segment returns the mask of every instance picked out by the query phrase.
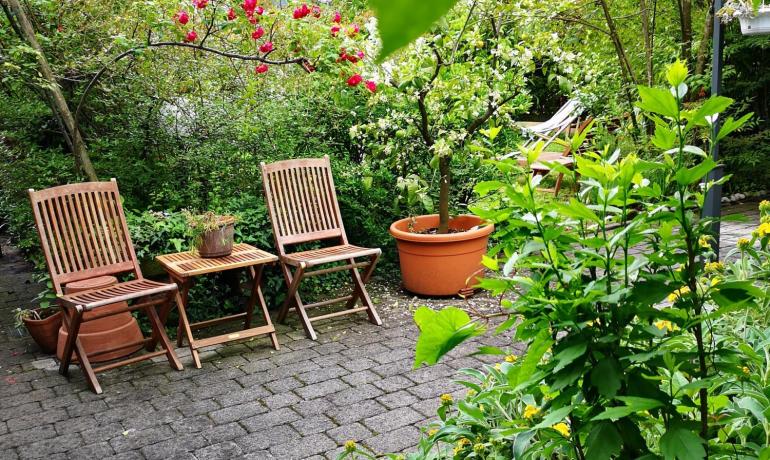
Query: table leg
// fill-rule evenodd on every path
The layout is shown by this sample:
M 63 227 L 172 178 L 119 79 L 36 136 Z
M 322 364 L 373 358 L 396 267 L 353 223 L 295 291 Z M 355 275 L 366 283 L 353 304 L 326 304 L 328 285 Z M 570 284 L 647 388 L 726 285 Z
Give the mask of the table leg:
M 249 310 L 247 310 L 247 324 L 250 324 L 251 313 L 253 310 L 256 301 L 258 301 L 262 310 L 267 325 L 274 330 L 270 334 L 270 339 L 275 350 L 279 350 L 280 348 L 276 333 L 267 308 L 261 288 L 261 278 L 263 266 L 259 265 L 256 269 L 252 266 L 248 272 L 251 274 L 253 283 L 251 296 L 249 302 Z
M 174 280 L 172 277 L 172 282 L 176 282 L 179 286 L 178 293 L 177 302 L 180 310 L 182 305 L 178 303 L 180 298 L 186 308 L 188 303 L 189 291 L 192 284 L 192 280 Z M 177 347 L 183 347 L 183 330 L 182 317 L 181 312 L 178 319 L 177 336 Z
M 186 312 L 188 294 L 191 283 L 186 279 L 181 285 L 179 290 L 176 295 L 176 301 L 178 306 L 179 320 L 179 325 L 177 333 L 178 336 L 177 341 L 178 345 L 181 346 L 182 340 L 182 331 L 187 339 L 193 361 L 195 367 L 200 369 L 202 367 L 197 349 L 195 347 L 195 342 Z

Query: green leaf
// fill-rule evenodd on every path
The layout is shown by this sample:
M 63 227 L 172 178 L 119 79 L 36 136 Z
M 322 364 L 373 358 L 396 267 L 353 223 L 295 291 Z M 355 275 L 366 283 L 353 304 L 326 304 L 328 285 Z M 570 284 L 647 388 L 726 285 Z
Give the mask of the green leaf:
M 461 309 L 454 307 L 448 307 L 438 312 L 427 307 L 420 307 L 415 312 L 414 319 L 420 331 L 416 347 L 414 367 L 417 368 L 426 363 L 430 365 L 434 364 L 445 354 L 467 339 L 482 334 L 485 329 L 471 321 L 469 315 Z
M 690 168 L 682 168 L 677 171 L 675 175 L 676 181 L 681 185 L 690 185 L 700 180 L 713 169 L 717 165 L 712 158 L 707 158 L 697 165 Z
M 392 53 L 398 49 L 408 44 L 428 30 L 433 23 L 440 18 L 455 4 L 457 0 L 425 0 L 417 2 L 406 0 L 370 0 L 370 4 L 378 19 L 378 27 L 382 45 L 378 58 L 379 64 Z
M 753 115 L 753 113 L 749 113 L 736 120 L 732 117 L 727 118 L 723 123 L 716 138 L 717 143 L 718 142 L 726 137 L 734 131 L 738 129 L 750 119 Z
M 603 412 L 591 419 L 592 421 L 609 420 L 617 420 L 628 416 L 635 413 L 656 408 L 662 406 L 663 402 L 653 399 L 637 397 L 617 397 L 616 399 L 620 400 L 626 403 L 626 406 L 609 407 Z
M 608 460 L 619 454 L 622 447 L 622 439 L 616 427 L 611 422 L 603 422 L 596 425 L 589 434 L 585 442 L 586 448 L 586 457 L 595 460 Z
M 473 356 L 478 355 L 505 355 L 506 353 L 505 351 L 497 347 L 491 346 L 480 346 L 476 352 L 472 353 Z
M 682 83 L 684 83 L 688 75 L 688 70 L 686 64 L 681 60 L 677 59 L 675 62 L 667 66 L 666 71 L 666 78 L 668 82 L 671 86 L 676 87 Z
M 701 438 L 690 430 L 681 425 L 672 425 L 660 439 L 660 446 L 661 452 L 666 460 L 699 460 L 705 458 L 706 454 Z
M 557 363 L 552 372 L 556 373 L 573 362 L 578 358 L 584 355 L 586 351 L 586 343 L 578 343 L 578 344 L 568 347 L 555 354 L 554 359 Z
M 559 212 L 563 215 L 579 219 L 592 221 L 597 223 L 601 222 L 600 218 L 590 209 L 585 205 L 574 198 L 572 198 L 568 204 L 558 204 Z
M 621 366 L 615 358 L 608 358 L 603 359 L 596 364 L 591 373 L 591 382 L 597 389 L 601 395 L 608 397 L 614 397 L 621 386 L 621 379 L 622 375 Z
M 533 429 L 549 428 L 556 423 L 560 422 L 572 411 L 573 407 L 571 406 L 566 406 L 548 413 L 541 422 L 534 426 Z
M 676 100 L 670 92 L 664 89 L 639 86 L 638 88 L 641 99 L 636 105 L 640 108 L 646 111 L 666 116 L 672 118 L 676 118 L 679 113 L 678 105 Z
M 517 382 L 512 382 L 514 386 L 521 383 L 534 374 L 542 357 L 553 344 L 551 337 L 547 328 L 543 328 L 537 335 L 527 349 L 526 355 L 522 360 L 521 369 L 518 375 Z

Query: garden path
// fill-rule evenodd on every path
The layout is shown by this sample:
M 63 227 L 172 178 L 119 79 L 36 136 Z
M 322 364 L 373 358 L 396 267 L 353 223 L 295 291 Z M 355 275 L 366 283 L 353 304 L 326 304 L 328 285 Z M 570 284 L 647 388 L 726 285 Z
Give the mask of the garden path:
M 469 343 L 454 351 L 438 365 L 412 370 L 417 331 L 410 316 L 412 308 L 426 304 L 436 308 L 461 303 L 455 299 L 416 299 L 393 287 L 395 282 L 375 281 L 370 289 L 385 324 L 379 328 L 366 322 L 363 315 L 321 324 L 318 343 L 306 339 L 296 321 L 278 327 L 282 351 L 272 351 L 266 338 L 206 350 L 202 355 L 203 369 L 193 369 L 187 348 L 179 351 L 186 370 L 177 373 L 161 362 L 126 367 L 99 375 L 105 394 L 97 396 L 88 391 L 78 369 L 73 369 L 71 382 L 57 374 L 54 359 L 40 353 L 28 337 L 20 337 L 12 324 L 12 308 L 28 305 L 41 288 L 31 280 L 31 268 L 21 257 L 17 249 L 6 245 L 0 267 L 0 458 L 145 459 L 205 459 L 232 458 L 275 459 L 335 458 L 346 440 L 355 440 L 378 452 L 395 452 L 414 448 L 421 429 L 434 417 L 441 393 L 463 394 L 459 386 L 451 381 L 461 367 L 478 367 L 491 359 L 468 356 L 476 345 Z M 756 203 L 728 207 L 728 212 L 743 212 L 751 217 L 749 222 L 723 224 L 722 253 L 730 249 L 757 224 Z M 495 308 L 495 300 L 479 294 L 470 302 L 478 309 Z M 483 344 L 506 346 L 508 337 L 482 337 Z

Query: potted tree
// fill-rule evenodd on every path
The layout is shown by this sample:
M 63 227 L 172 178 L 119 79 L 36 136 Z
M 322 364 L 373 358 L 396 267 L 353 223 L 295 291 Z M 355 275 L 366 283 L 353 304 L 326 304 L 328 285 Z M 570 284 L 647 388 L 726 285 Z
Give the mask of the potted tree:
M 724 22 L 728 22 L 736 18 L 740 21 L 742 34 L 747 35 L 757 35 L 770 34 L 770 6 L 766 5 L 764 0 L 728 0 L 718 14 Z
M 218 215 L 210 211 L 202 214 L 193 214 L 189 212 L 185 213 L 188 224 L 188 230 L 192 246 L 198 253 L 201 257 L 208 258 L 223 257 L 231 254 L 233 245 L 234 229 L 236 218 L 230 215 Z
M 39 307 L 31 309 L 16 308 L 14 312 L 15 328 L 25 327 L 29 334 L 44 353 L 51 354 L 56 352 L 59 329 L 62 323 L 62 313 L 58 309 L 47 307 Z
M 517 21 L 505 4 L 489 0 L 479 0 L 471 8 L 455 9 L 425 36 L 418 39 L 394 58 L 371 71 L 384 82 L 373 97 L 374 103 L 383 103 L 383 117 L 351 128 L 351 137 L 364 143 L 374 153 L 401 170 L 403 174 L 431 175 L 438 181 L 438 213 L 403 218 L 391 225 L 390 232 L 397 242 L 404 287 L 411 292 L 426 295 L 453 295 L 476 284 L 475 278 L 481 271 L 481 262 L 493 226 L 474 215 L 452 212 L 452 167 L 466 165 L 464 160 L 488 152 L 478 134 L 494 138 L 501 130 L 492 124 L 509 124 L 513 116 L 527 112 L 531 99 L 525 90 L 527 74 L 535 69 L 535 56 L 561 52 L 552 42 L 557 38 L 545 33 L 533 42 L 543 50 L 534 51 L 523 46 L 525 37 L 513 26 Z M 575 57 L 565 55 L 553 60 L 567 64 Z

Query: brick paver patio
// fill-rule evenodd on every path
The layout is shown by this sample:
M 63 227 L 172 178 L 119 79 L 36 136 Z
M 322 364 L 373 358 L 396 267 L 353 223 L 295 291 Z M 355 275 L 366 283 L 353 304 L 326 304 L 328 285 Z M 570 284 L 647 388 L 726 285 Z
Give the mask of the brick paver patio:
M 306 339 L 295 321 L 279 328 L 280 352 L 272 351 L 267 338 L 206 350 L 202 355 L 203 369 L 194 369 L 187 349 L 178 350 L 186 369 L 176 373 L 163 362 L 131 366 L 99 375 L 105 394 L 98 396 L 88 391 L 79 370 L 73 369 L 70 383 L 56 372 L 55 360 L 38 352 L 30 338 L 18 336 L 12 327 L 11 309 L 28 305 L 40 288 L 30 280 L 30 268 L 13 247 L 5 246 L 6 256 L 0 260 L 0 458 L 147 459 L 187 458 L 192 459 L 246 458 L 307 459 L 335 458 L 346 440 L 356 440 L 377 452 L 407 451 L 417 443 L 421 428 L 435 416 L 439 394 L 463 392 L 451 381 L 458 368 L 479 366 L 488 359 L 468 356 L 475 345 L 469 344 L 454 352 L 439 365 L 412 370 L 417 331 L 411 320 L 410 307 L 427 303 L 436 307 L 460 303 L 455 299 L 422 301 L 398 293 L 377 306 L 386 325 L 380 328 L 367 323 L 363 316 L 321 323 L 318 343 Z M 729 208 L 750 214 L 752 222 L 723 224 L 723 248 L 733 247 L 736 239 L 749 233 L 756 224 L 755 204 Z M 503 346 L 509 344 L 509 337 L 483 337 L 484 344 Z M 396 289 L 374 283 L 373 297 L 383 289 Z

